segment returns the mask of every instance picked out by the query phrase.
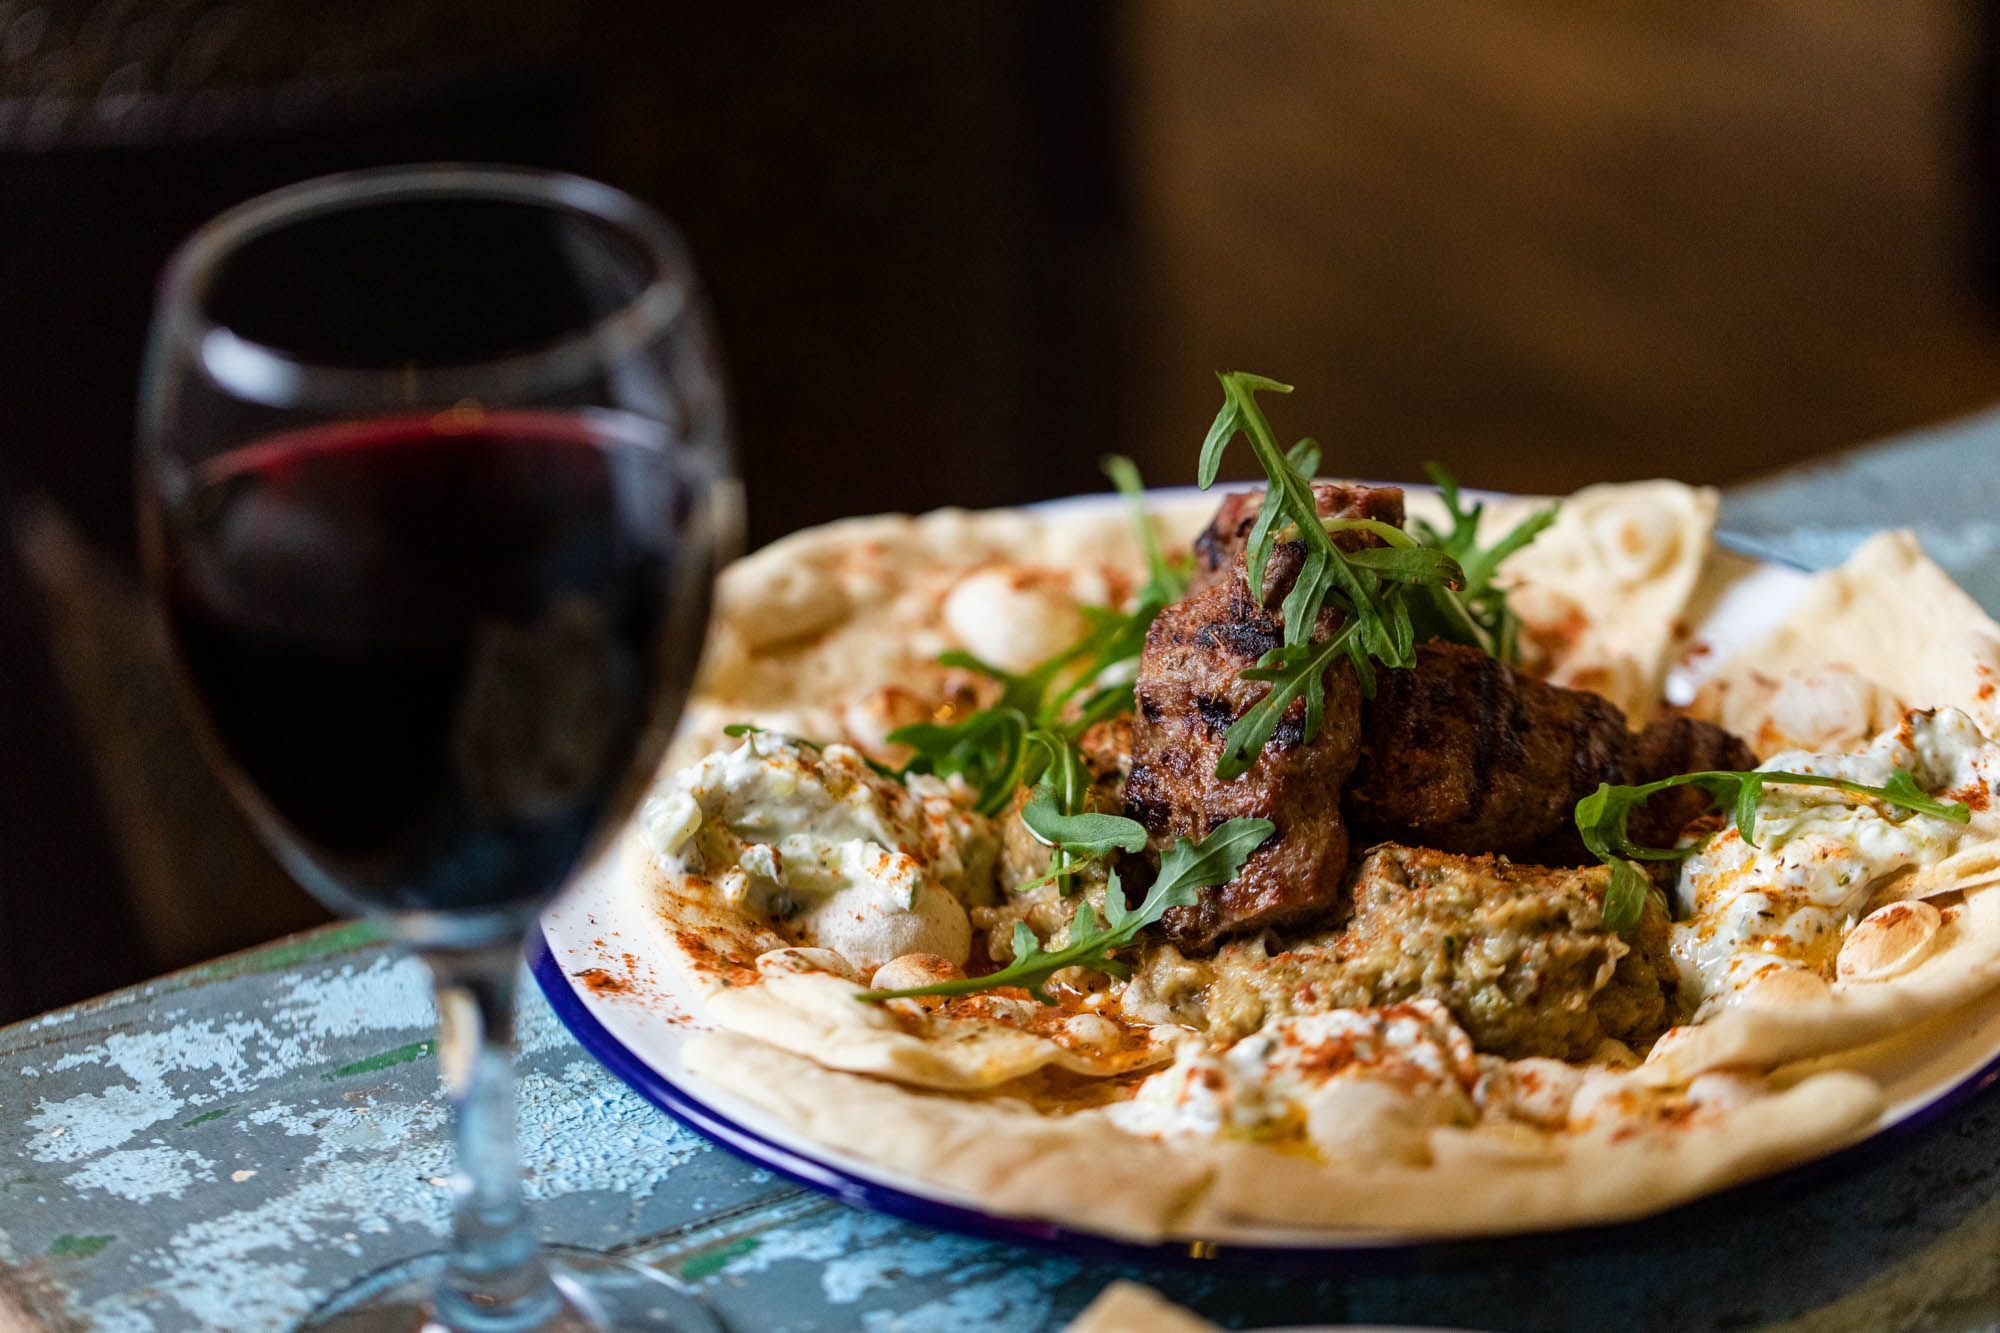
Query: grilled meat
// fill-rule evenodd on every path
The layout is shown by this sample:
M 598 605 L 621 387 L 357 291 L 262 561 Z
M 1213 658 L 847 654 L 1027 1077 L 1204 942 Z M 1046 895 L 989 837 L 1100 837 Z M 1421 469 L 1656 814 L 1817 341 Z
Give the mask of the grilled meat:
M 1363 709 L 1363 758 L 1344 802 L 1349 821 L 1375 834 L 1452 851 L 1518 853 L 1527 851 L 1569 825 L 1574 803 L 1604 782 L 1621 782 L 1628 734 L 1621 709 L 1594 694 L 1558 687 L 1524 676 L 1475 648 L 1433 641 L 1419 646 L 1415 668 L 1382 673 L 1376 697 Z
M 1170 909 L 1163 922 L 1168 936 L 1189 952 L 1207 952 L 1228 934 L 1283 925 L 1326 912 L 1341 901 L 1349 846 L 1339 796 L 1356 762 L 1361 696 L 1350 666 L 1339 664 L 1327 673 L 1324 723 L 1310 743 L 1303 739 L 1304 704 L 1295 703 L 1250 771 L 1227 783 L 1214 776 L 1228 727 L 1268 692 L 1268 683 L 1244 680 L 1241 673 L 1282 640 L 1283 625 L 1267 607 L 1281 601 L 1303 558 L 1296 542 L 1279 545 L 1260 605 L 1236 571 L 1258 497 L 1230 496 L 1198 547 L 1197 588 L 1163 611 L 1150 628 L 1138 670 L 1132 770 L 1124 791 L 1127 812 L 1147 827 L 1156 853 L 1178 837 L 1200 838 L 1216 825 L 1235 817 L 1268 817 L 1278 828 L 1228 885 L 1204 890 L 1195 905 Z M 1322 514 L 1401 521 L 1401 492 L 1356 486 L 1316 485 L 1315 492 Z M 1352 550 L 1378 541 L 1365 533 L 1344 533 L 1339 542 Z M 1333 632 L 1339 612 L 1326 611 L 1315 633 Z
M 1249 774 L 1223 783 L 1213 776 L 1227 728 L 1266 693 L 1267 685 L 1240 676 L 1283 636 L 1275 610 L 1295 579 L 1305 552 L 1299 541 L 1277 544 L 1259 598 L 1251 597 L 1243 575 L 1243 553 L 1263 497 L 1255 492 L 1230 495 L 1195 544 L 1196 567 L 1189 597 L 1162 612 L 1149 633 L 1138 674 L 1131 774 L 1125 786 L 1126 811 L 1147 826 L 1156 850 L 1236 816 L 1269 817 L 1279 829 L 1233 882 L 1167 914 L 1166 935 L 1187 954 L 1206 954 L 1228 936 L 1305 920 L 1341 906 L 1349 824 L 1367 835 L 1450 851 L 1506 854 L 1558 865 L 1589 861 L 1572 824 L 1573 805 L 1602 783 L 1644 782 L 1696 768 L 1744 768 L 1755 759 L 1737 738 L 1709 724 L 1671 716 L 1631 734 L 1621 710 L 1600 696 L 1527 677 L 1472 647 L 1434 641 L 1419 646 L 1413 669 L 1381 672 L 1376 698 L 1364 701 L 1348 665 L 1328 672 L 1325 723 L 1311 743 L 1303 742 L 1303 704 L 1295 704 Z M 1313 489 L 1321 515 L 1402 522 L 1400 490 L 1318 482 Z M 1706 803 L 1698 791 L 1658 796 L 1631 821 L 1634 839 L 1666 845 Z M 1344 550 L 1380 543 L 1362 531 L 1337 535 Z M 1333 633 L 1340 613 L 1326 610 L 1314 635 Z
M 1169 909 L 1163 922 L 1169 937 L 1191 952 L 1206 952 L 1229 932 L 1287 924 L 1330 908 L 1339 900 L 1349 849 L 1339 798 L 1356 759 L 1361 696 L 1351 668 L 1343 663 L 1328 672 L 1324 722 L 1312 742 L 1303 741 L 1303 702 L 1293 707 L 1251 770 L 1227 783 L 1215 777 L 1227 727 L 1267 693 L 1268 683 L 1243 680 L 1240 674 L 1282 638 L 1279 622 L 1249 599 L 1240 580 L 1215 584 L 1163 610 L 1149 630 L 1139 672 L 1132 772 L 1125 786 L 1126 812 L 1146 826 L 1155 850 L 1164 850 L 1179 836 L 1197 840 L 1216 825 L 1235 817 L 1268 817 L 1278 828 L 1227 886 L 1203 889 L 1196 904 Z
M 1629 737 L 1624 761 L 1625 783 L 1638 785 L 1685 773 L 1710 770 L 1741 771 L 1754 768 L 1759 759 L 1741 739 L 1715 724 L 1678 715 L 1660 717 Z M 1670 847 L 1689 823 L 1709 810 L 1710 798 L 1698 789 L 1686 786 L 1658 793 L 1631 815 L 1627 830 L 1636 844 Z
M 1590 1058 L 1607 1037 L 1642 1049 L 1671 1022 L 1675 973 L 1668 950 L 1669 926 L 1657 900 L 1651 899 L 1630 939 L 1603 928 L 1602 905 L 1608 869 L 1559 870 L 1514 864 L 1502 857 L 1460 855 L 1386 843 L 1367 852 L 1352 886 L 1353 912 L 1343 929 L 1299 941 L 1280 953 L 1269 954 L 1257 939 L 1230 943 L 1210 965 L 1204 1007 L 1210 1034 L 1225 1039 L 1257 1029 L 1269 1016 L 1398 1002 L 1422 995 L 1448 1006 L 1481 1050 L 1513 1058 L 1542 1055 L 1574 1060 Z
M 1264 492 L 1250 491 L 1226 495 L 1209 525 L 1193 540 L 1194 564 L 1190 579 L 1190 592 L 1198 592 L 1217 583 L 1245 583 L 1244 558 L 1250 532 L 1261 508 Z M 1404 521 L 1403 493 L 1399 488 L 1316 481 L 1312 487 L 1318 512 L 1324 517 L 1377 520 L 1398 528 Z M 1261 602 L 1268 607 L 1275 606 L 1290 589 L 1304 560 L 1305 548 L 1302 541 L 1278 542 L 1267 565 Z M 1335 540 L 1343 550 L 1381 543 L 1360 534 L 1342 533 Z
M 1419 646 L 1414 669 L 1383 673 L 1376 697 L 1363 706 L 1363 757 L 1344 802 L 1348 821 L 1371 834 L 1448 850 L 1525 856 L 1542 864 L 1572 864 L 1589 860 L 1571 823 L 1574 805 L 1601 783 L 1635 784 L 1702 768 L 1751 768 L 1756 758 L 1738 738 L 1712 724 L 1676 716 L 1660 718 L 1639 733 L 1628 732 L 1622 711 L 1596 694 L 1559 687 L 1525 676 L 1471 647 L 1434 642 Z M 1632 817 L 1631 832 L 1636 841 L 1669 846 L 1684 825 L 1707 807 L 1707 797 L 1690 788 L 1659 794 Z

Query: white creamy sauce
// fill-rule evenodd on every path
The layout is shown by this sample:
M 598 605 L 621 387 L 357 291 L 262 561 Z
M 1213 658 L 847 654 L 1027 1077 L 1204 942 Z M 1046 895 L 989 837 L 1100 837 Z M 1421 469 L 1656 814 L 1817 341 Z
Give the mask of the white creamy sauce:
M 1698 1020 L 1739 996 L 1767 973 L 1788 970 L 1831 980 L 1840 942 L 1884 884 L 1903 872 L 1933 864 L 1956 851 L 1969 834 L 1968 826 L 1934 816 L 1909 813 L 1834 789 L 1773 783 L 1762 790 L 1755 827 L 1758 846 L 1747 845 L 1734 825 L 1716 834 L 1684 865 L 1677 888 L 1681 920 L 1674 928 L 1672 950 L 1680 971 L 1684 999 Z M 1779 753 L 1766 760 L 1761 769 L 1837 777 L 1871 786 L 1883 786 L 1901 769 L 1926 792 L 1956 801 L 2000 792 L 2000 749 L 1957 709 L 1913 713 L 1853 754 Z
M 817 751 L 789 737 L 753 732 L 734 750 L 719 750 L 664 780 L 640 810 L 640 828 L 671 869 L 707 876 L 730 903 L 779 924 L 804 943 L 836 950 L 866 974 L 892 958 L 911 953 L 935 954 L 961 967 L 970 955 L 970 924 L 963 904 L 990 896 L 997 842 L 989 821 L 972 811 L 962 786 L 914 775 L 907 786 L 871 771 L 860 753 L 838 744 Z
M 1172 1065 L 1143 1081 L 1132 1100 L 1106 1108 L 1106 1116 L 1129 1133 L 1272 1138 L 1304 1129 L 1318 1141 L 1322 1122 L 1349 1139 L 1357 1130 L 1354 1100 L 1338 1084 L 1359 1079 L 1370 1084 L 1370 1102 L 1419 1130 L 1471 1113 L 1468 1091 L 1481 1070 L 1470 1040 L 1442 1005 L 1426 998 L 1383 1008 L 1334 1010 L 1285 1018 L 1218 1051 L 1198 1037 L 1186 1040 Z M 1315 1117 L 1315 1103 L 1330 1095 L 1340 1098 L 1342 1116 Z

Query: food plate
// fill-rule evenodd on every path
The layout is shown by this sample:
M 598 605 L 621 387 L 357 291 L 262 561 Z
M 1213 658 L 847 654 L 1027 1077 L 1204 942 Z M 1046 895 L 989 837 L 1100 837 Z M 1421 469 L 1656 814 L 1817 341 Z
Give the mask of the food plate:
M 1462 1239 L 1218 1224 L 1198 1236 L 1144 1244 L 1053 1222 L 1000 1214 L 963 1195 L 813 1142 L 768 1112 L 688 1072 L 682 1056 L 689 1039 L 707 1026 L 700 994 L 660 955 L 641 900 L 619 890 L 607 858 L 545 915 L 532 955 L 532 970 L 555 1011 L 590 1053 L 642 1095 L 678 1119 L 755 1162 L 853 1205 L 885 1211 L 928 1226 L 1145 1261 L 1181 1259 L 1267 1265 L 1305 1262 L 1319 1271 L 1360 1270 L 1550 1243 L 1568 1230 Z M 1797 1186 L 1801 1177 L 1858 1169 L 1894 1139 L 1913 1133 L 2000 1080 L 2000 992 L 1843 1061 L 1883 1086 L 1883 1109 L 1828 1153 L 1725 1192 L 1731 1196 Z M 1687 655 L 1667 683 L 1669 700 L 1686 700 L 1700 683 L 1702 664 L 1721 661 L 1785 615 L 1805 585 L 1800 573 L 1764 565 L 1733 582 L 1725 594 L 1699 611 L 1693 637 L 1709 651 Z M 1093 496 L 1050 502 L 1041 511 L 1109 510 L 1117 497 Z M 1604 1233 L 1643 1224 L 1622 1223 L 1587 1230 Z M 1158 501 L 1185 499 L 1186 492 L 1160 491 Z M 1714 1206 L 1714 1195 L 1690 1207 Z

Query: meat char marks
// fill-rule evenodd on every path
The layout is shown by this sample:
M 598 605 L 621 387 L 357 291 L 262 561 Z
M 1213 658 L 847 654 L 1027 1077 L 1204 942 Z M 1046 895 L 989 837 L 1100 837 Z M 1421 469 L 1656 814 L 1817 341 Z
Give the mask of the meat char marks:
M 1358 757 L 1362 700 L 1352 669 L 1343 662 L 1328 670 L 1323 726 L 1309 743 L 1303 739 L 1304 703 L 1293 704 L 1252 770 L 1227 783 L 1215 777 L 1227 728 L 1269 691 L 1268 683 L 1242 680 L 1241 673 L 1282 640 L 1283 626 L 1273 611 L 1293 583 L 1304 556 L 1301 542 L 1279 543 L 1271 560 L 1261 601 L 1252 598 L 1241 574 L 1244 543 L 1262 497 L 1254 494 L 1229 496 L 1196 544 L 1196 569 L 1189 596 L 1162 611 L 1150 628 L 1137 675 L 1133 767 L 1125 789 L 1126 811 L 1146 825 L 1156 850 L 1169 846 L 1176 837 L 1200 838 L 1216 825 L 1235 817 L 1267 817 L 1278 827 L 1229 884 L 1204 891 L 1195 905 L 1170 909 L 1164 923 L 1168 936 L 1187 952 L 1207 952 L 1228 934 L 1279 926 L 1321 914 L 1338 904 L 1343 894 L 1350 850 L 1339 798 Z M 1313 494 L 1323 517 L 1372 518 L 1400 526 L 1403 516 L 1401 490 L 1318 483 Z M 1336 539 L 1345 550 L 1380 543 L 1366 533 L 1341 533 Z M 1337 629 L 1339 612 L 1326 611 L 1316 635 Z
M 1261 509 L 1264 492 L 1252 491 L 1226 495 L 1209 525 L 1193 540 L 1194 566 L 1190 579 L 1191 594 L 1218 583 L 1245 584 L 1244 561 L 1250 531 Z M 1376 520 L 1400 529 L 1404 521 L 1403 491 L 1399 488 L 1321 482 L 1313 485 L 1314 497 L 1321 517 Z M 1262 601 L 1267 608 L 1278 605 L 1295 581 L 1306 554 L 1303 541 L 1278 542 L 1267 564 Z M 1358 533 L 1336 534 L 1336 545 L 1345 551 L 1383 544 L 1378 539 Z
M 1521 854 L 1565 827 L 1576 802 L 1603 782 L 1622 782 L 1627 728 L 1622 711 L 1602 697 L 1525 677 L 1476 648 L 1434 641 L 1419 645 L 1413 669 L 1384 672 L 1364 720 L 1363 760 L 1345 801 L 1349 819 L 1382 836 L 1450 851 Z
M 1736 735 L 1712 723 L 1678 715 L 1666 715 L 1629 737 L 1625 752 L 1625 784 L 1644 784 L 1684 773 L 1709 770 L 1742 771 L 1756 768 L 1759 757 Z M 1636 844 L 1655 846 L 1670 846 L 1691 821 L 1709 809 L 1711 799 L 1697 788 L 1683 787 L 1656 794 L 1629 816 L 1628 832 Z
M 1573 828 L 1573 806 L 1603 783 L 1639 784 L 1699 768 L 1751 768 L 1756 758 L 1738 738 L 1711 724 L 1677 716 L 1662 717 L 1638 733 L 1629 732 L 1623 712 L 1603 697 L 1529 678 L 1473 647 L 1434 641 L 1419 646 L 1414 668 L 1383 673 L 1376 697 L 1364 706 L 1362 756 L 1344 802 L 1347 819 L 1374 838 L 1390 838 L 1449 851 L 1504 854 L 1546 864 L 1570 864 L 1588 860 Z M 1664 792 L 1633 814 L 1629 831 L 1638 842 L 1666 845 L 1708 802 L 1698 790 Z
M 1303 543 L 1279 543 L 1269 564 L 1260 599 L 1251 597 L 1243 572 L 1243 551 L 1263 497 L 1255 492 L 1228 496 L 1195 544 L 1196 565 L 1188 597 L 1162 611 L 1150 629 L 1138 672 L 1131 772 L 1124 791 L 1126 812 L 1146 825 L 1155 851 L 1235 817 L 1267 817 L 1278 827 L 1234 880 L 1165 915 L 1164 931 L 1185 954 L 1207 954 L 1224 938 L 1328 915 L 1344 905 L 1352 828 L 1368 842 L 1391 840 L 1448 851 L 1503 855 L 1546 866 L 1589 862 L 1572 824 L 1574 804 L 1602 783 L 1643 783 L 1690 770 L 1751 768 L 1756 758 L 1739 739 L 1710 724 L 1670 715 L 1633 734 L 1621 710 L 1600 696 L 1527 677 L 1474 648 L 1434 640 L 1418 646 L 1414 668 L 1380 673 L 1376 697 L 1365 702 L 1345 661 L 1328 669 L 1324 723 L 1310 743 L 1303 739 L 1303 703 L 1294 703 L 1250 771 L 1229 782 L 1214 777 L 1226 732 L 1269 688 L 1240 676 L 1283 637 L 1277 608 L 1295 580 L 1304 556 Z M 1321 515 L 1403 523 L 1400 489 L 1317 483 L 1313 492 Z M 1706 804 L 1701 792 L 1683 789 L 1661 794 L 1633 815 L 1629 832 L 1640 842 L 1665 846 Z M 1335 541 L 1350 550 L 1380 543 L 1372 534 L 1343 531 Z M 1315 638 L 1337 630 L 1339 611 L 1324 611 Z

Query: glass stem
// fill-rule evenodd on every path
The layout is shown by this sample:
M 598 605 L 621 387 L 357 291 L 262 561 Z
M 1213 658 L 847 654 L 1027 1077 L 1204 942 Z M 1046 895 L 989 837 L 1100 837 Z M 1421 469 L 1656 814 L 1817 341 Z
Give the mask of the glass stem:
M 518 949 L 510 943 L 467 950 L 432 950 L 422 955 L 432 972 L 439 1023 L 438 1063 L 453 1110 L 456 1151 L 453 1234 L 448 1265 L 438 1284 L 437 1316 L 448 1328 L 476 1333 L 515 1333 L 544 1326 L 557 1312 L 559 1299 L 537 1245 L 522 1195 L 516 1133 L 513 1046 Z

